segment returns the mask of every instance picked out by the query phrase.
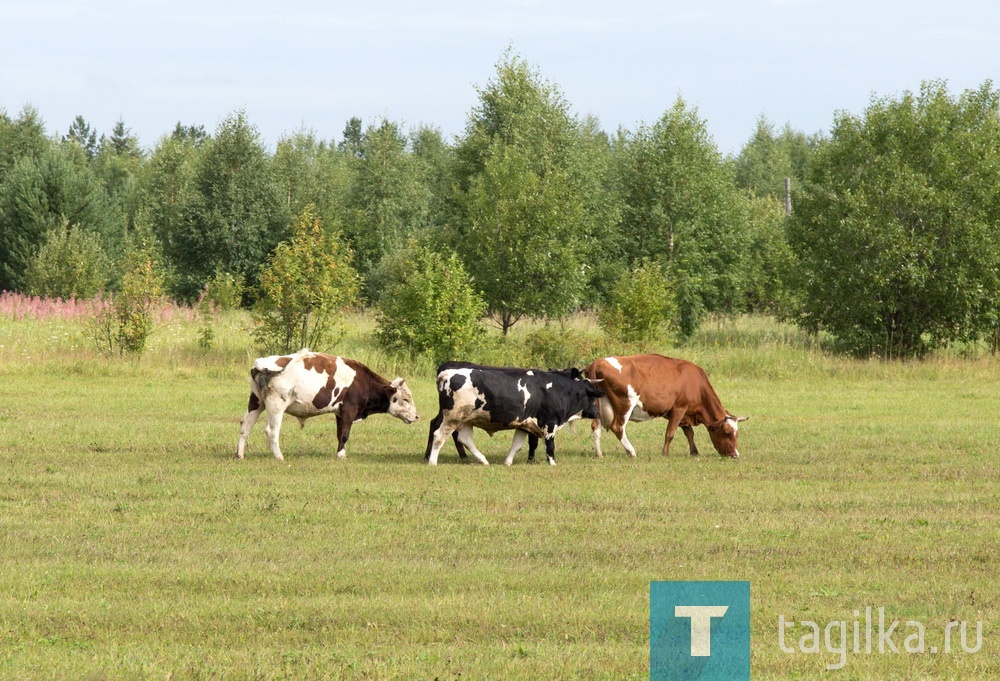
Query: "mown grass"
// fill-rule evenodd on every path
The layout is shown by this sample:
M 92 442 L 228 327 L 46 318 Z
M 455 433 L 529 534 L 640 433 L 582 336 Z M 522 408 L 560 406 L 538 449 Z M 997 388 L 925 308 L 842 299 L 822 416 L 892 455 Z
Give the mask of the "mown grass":
M 1000 677 L 998 563 L 1000 362 L 988 357 L 963 360 L 948 356 L 913 363 L 846 360 L 825 353 L 808 338 L 767 320 L 747 319 L 706 328 L 693 343 L 666 351 L 703 364 L 728 409 L 752 417 L 742 430 L 739 462 L 716 458 L 703 428 L 697 433 L 702 457 L 688 457 L 681 439 L 668 460 L 659 456 L 664 423 L 635 424 L 629 434 L 640 455 L 632 461 L 607 434 L 604 460 L 593 459 L 589 427 L 582 423 L 558 436 L 558 467 L 525 465 L 523 452 L 513 467 L 461 465 L 449 445 L 436 469 L 422 462 L 428 422 L 436 410 L 431 364 L 397 360 L 370 349 L 370 323 L 358 317 L 336 349 L 411 383 L 423 419 L 410 427 L 388 417 L 374 417 L 354 428 L 346 462 L 334 459 L 334 421 L 316 419 L 301 431 L 290 418 L 281 434 L 286 463 L 271 459 L 259 425 L 244 462 L 232 458 L 247 395 L 248 339 L 239 314 L 220 320 L 213 351 L 198 349 L 195 325 L 184 320 L 160 328 L 142 360 L 106 360 L 93 354 L 74 320 L 0 320 L 0 678 L 181 679 L 305 678 L 440 679 L 647 679 L 650 580 L 750 579 L 752 591 L 752 666 L 754 679 L 983 679 Z M 975 654 L 879 654 L 848 654 L 844 669 L 827 671 L 836 654 L 783 654 L 777 643 L 778 620 L 852 621 L 867 606 L 884 607 L 889 618 L 924 622 L 928 646 L 940 644 L 948 620 L 983 621 L 983 648 Z M 510 437 L 475 439 L 494 464 L 501 461 Z

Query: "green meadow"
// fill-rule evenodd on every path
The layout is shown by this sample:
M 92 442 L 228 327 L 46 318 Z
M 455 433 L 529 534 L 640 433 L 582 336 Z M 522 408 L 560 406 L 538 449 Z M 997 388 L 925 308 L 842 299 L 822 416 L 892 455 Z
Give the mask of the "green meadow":
M 754 679 L 1000 679 L 1000 595 L 998 591 L 1000 488 L 1000 360 L 980 352 L 940 354 L 920 362 L 859 361 L 834 355 L 793 329 L 759 317 L 713 322 L 685 346 L 653 349 L 702 364 L 728 410 L 752 418 L 742 426 L 738 462 L 716 456 L 704 428 L 696 430 L 701 457 L 689 457 L 681 437 L 668 458 L 659 456 L 666 421 L 632 424 L 628 432 L 640 455 L 632 461 L 609 433 L 604 434 L 604 459 L 594 459 L 589 423 L 579 422 L 557 435 L 557 466 L 527 465 L 523 450 L 511 468 L 461 462 L 449 443 L 436 469 L 423 463 L 428 423 L 437 411 L 432 365 L 373 352 L 370 321 L 354 317 L 335 352 L 362 360 L 385 377 L 404 376 L 413 390 L 422 420 L 410 426 L 384 415 L 355 426 L 344 461 L 336 460 L 334 418 L 313 418 L 303 430 L 289 417 L 282 431 L 283 464 L 271 458 L 258 422 L 245 461 L 233 458 L 253 358 L 243 316 L 229 314 L 218 323 L 212 350 L 199 348 L 197 324 L 180 318 L 161 325 L 142 359 L 103 358 L 92 350 L 79 319 L 0 319 L 0 679 L 649 679 L 649 582 L 656 580 L 750 580 L 752 593 L 752 671 Z M 854 650 L 853 627 L 869 606 L 900 622 L 892 640 L 899 653 L 871 651 Z M 476 441 L 493 464 L 501 464 L 511 437 L 477 432 Z M 787 630 L 784 652 L 777 638 L 780 619 L 818 623 L 817 653 L 799 625 Z M 829 622 L 844 622 L 849 650 L 838 654 L 821 638 Z M 968 624 L 965 645 L 959 644 L 959 622 Z

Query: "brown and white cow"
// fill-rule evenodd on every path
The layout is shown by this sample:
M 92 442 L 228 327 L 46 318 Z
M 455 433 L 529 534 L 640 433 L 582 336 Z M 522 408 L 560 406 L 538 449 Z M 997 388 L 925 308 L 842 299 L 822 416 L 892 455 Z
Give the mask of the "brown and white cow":
M 629 421 L 645 421 L 660 417 L 668 418 L 668 423 L 662 453 L 666 456 L 677 428 L 681 427 L 688 440 L 691 455 L 699 454 L 694 439 L 693 426 L 704 424 L 708 429 L 712 442 L 719 454 L 735 458 L 739 456 L 737 445 L 739 423 L 749 417 L 735 417 L 724 408 L 702 368 L 691 362 L 655 354 L 600 358 L 584 369 L 585 375 L 603 389 L 606 395 L 598 400 L 599 417 L 592 424 L 596 456 L 601 457 L 600 441 L 601 427 L 608 428 L 618 437 L 630 456 L 635 457 L 637 453 L 624 432 Z
M 259 417 L 265 410 L 269 413 L 265 431 L 272 453 L 277 460 L 284 460 L 279 445 L 279 434 L 283 416 L 287 412 L 298 419 L 304 427 L 306 419 L 331 412 L 336 415 L 338 442 L 337 457 L 343 459 L 352 424 L 373 414 L 387 413 L 409 424 L 418 419 L 418 414 L 410 391 L 401 377 L 389 382 L 356 360 L 302 350 L 292 355 L 264 357 L 256 360 L 251 371 L 251 392 L 247 411 L 242 420 L 236 456 L 243 459 L 247 438 Z

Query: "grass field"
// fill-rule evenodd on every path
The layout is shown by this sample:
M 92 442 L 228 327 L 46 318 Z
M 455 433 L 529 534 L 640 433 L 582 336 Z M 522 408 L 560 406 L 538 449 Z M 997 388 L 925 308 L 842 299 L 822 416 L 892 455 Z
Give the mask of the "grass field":
M 390 377 L 402 372 L 413 389 L 422 419 L 410 427 L 385 415 L 355 427 L 344 462 L 334 458 L 334 419 L 314 419 L 302 431 L 289 419 L 281 435 L 286 463 L 272 460 L 259 423 L 245 461 L 232 457 L 248 391 L 249 352 L 237 316 L 222 322 L 215 351 L 200 351 L 192 323 L 178 320 L 159 329 L 148 354 L 140 360 L 103 359 L 91 352 L 76 320 L 0 318 L 0 679 L 646 679 L 649 674 L 649 584 L 651 580 L 750 580 L 752 592 L 752 667 L 754 679 L 1000 679 L 998 564 L 1000 360 L 941 356 L 919 363 L 857 361 L 829 356 L 790 329 L 760 319 L 715 324 L 686 347 L 661 349 L 704 365 L 727 409 L 752 417 L 741 429 L 739 462 L 716 457 L 703 427 L 696 432 L 702 457 L 688 458 L 682 437 L 667 460 L 658 455 L 666 422 L 633 424 L 629 436 L 640 452 L 635 461 L 606 433 L 604 460 L 593 459 L 589 425 L 583 422 L 557 436 L 559 466 L 526 465 L 523 452 L 511 468 L 460 463 L 449 444 L 435 469 L 423 464 L 428 421 L 437 412 L 430 366 L 401 362 L 370 352 L 365 323 L 354 323 L 338 349 Z M 900 654 L 847 652 L 843 668 L 828 670 L 841 655 L 799 651 L 800 628 L 785 642 L 797 652 L 781 652 L 777 621 L 852 622 L 867 607 L 884 607 L 887 618 L 925 625 L 925 653 L 904 653 L 905 625 L 894 638 Z M 950 654 L 931 654 L 952 619 L 969 623 L 968 648 L 975 648 L 975 622 L 983 622 L 980 650 L 963 652 L 955 629 Z M 511 437 L 475 437 L 491 462 L 500 464 Z

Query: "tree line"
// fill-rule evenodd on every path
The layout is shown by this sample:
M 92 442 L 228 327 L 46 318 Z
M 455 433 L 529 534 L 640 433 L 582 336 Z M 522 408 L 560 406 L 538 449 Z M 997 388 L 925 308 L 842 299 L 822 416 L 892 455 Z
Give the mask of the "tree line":
M 697 110 L 680 98 L 656 121 L 608 134 L 594 118 L 575 116 L 560 89 L 510 50 L 481 89 L 462 134 L 449 141 L 432 125 L 408 129 L 390 120 L 349 120 L 339 141 L 320 139 L 308 129 L 285 135 L 270 152 L 243 110 L 229 115 L 214 132 L 181 123 L 146 150 L 120 119 L 109 135 L 98 135 L 82 117 L 75 118 L 65 135 L 48 136 L 38 110 L 26 105 L 16 117 L 0 111 L 0 289 L 55 296 L 87 296 L 120 291 L 136 261 L 160 271 L 162 289 L 176 300 L 194 303 L 211 291 L 227 290 L 234 304 L 256 308 L 262 320 L 280 318 L 294 293 L 301 314 L 333 314 L 334 307 L 354 303 L 375 309 L 384 343 L 422 350 L 441 338 L 460 344 L 470 331 L 448 320 L 491 318 L 505 334 L 524 317 L 560 318 L 581 309 L 595 310 L 604 328 L 627 342 L 665 333 L 684 339 L 710 314 L 769 313 L 830 336 L 845 350 L 862 355 L 916 356 L 955 342 L 986 342 L 996 351 L 1000 337 L 1000 98 L 990 82 L 955 96 L 942 81 L 924 82 L 919 92 L 874 99 L 861 115 L 838 112 L 830 133 L 810 135 L 762 119 L 738 155 L 720 154 Z M 791 216 L 786 214 L 786 177 L 793 187 Z

